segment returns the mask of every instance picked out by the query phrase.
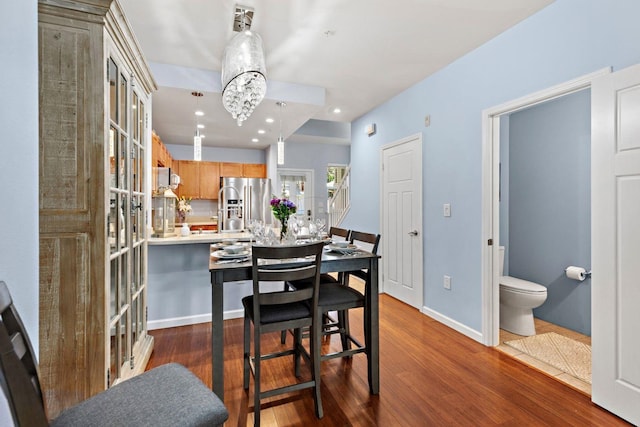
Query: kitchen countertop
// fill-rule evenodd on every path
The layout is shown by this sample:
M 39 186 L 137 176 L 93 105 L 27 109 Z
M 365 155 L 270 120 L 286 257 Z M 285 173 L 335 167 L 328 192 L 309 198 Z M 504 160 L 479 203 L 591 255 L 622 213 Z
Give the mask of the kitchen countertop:
M 243 241 L 249 241 L 251 234 L 246 232 L 223 232 L 221 233 L 208 231 L 204 231 L 201 233 L 193 232 L 188 236 L 183 237 L 179 235 L 171 237 L 151 237 L 147 240 L 149 245 L 174 245 L 200 243 L 215 243 L 223 241 L 223 239 L 234 238 Z M 178 233 L 181 231 L 176 227 Z

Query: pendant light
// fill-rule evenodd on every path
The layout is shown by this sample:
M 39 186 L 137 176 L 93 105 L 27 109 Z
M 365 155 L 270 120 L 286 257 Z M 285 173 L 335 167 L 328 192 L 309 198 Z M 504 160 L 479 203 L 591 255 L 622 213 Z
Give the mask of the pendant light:
M 194 145 L 194 161 L 201 161 L 201 148 L 202 138 L 200 134 L 200 126 L 198 122 L 198 117 L 204 114 L 198 108 L 198 99 L 203 96 L 203 93 L 195 91 L 190 93 L 196 98 L 196 109 L 195 113 L 196 121 L 196 128 L 193 141 Z
M 276 103 L 280 108 L 280 129 L 279 136 L 277 142 L 277 165 L 284 165 L 284 140 L 282 136 L 282 108 L 286 106 L 286 102 L 280 101 Z

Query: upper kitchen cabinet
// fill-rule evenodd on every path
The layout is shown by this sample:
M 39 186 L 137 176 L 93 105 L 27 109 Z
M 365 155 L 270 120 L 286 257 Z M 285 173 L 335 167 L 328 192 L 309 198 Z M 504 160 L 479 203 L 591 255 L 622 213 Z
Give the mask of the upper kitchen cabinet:
M 155 132 L 152 132 L 152 167 L 164 167 L 173 168 L 173 161 L 172 157 L 170 153 L 161 139 Z
M 180 184 L 178 188 L 178 196 L 194 199 L 200 199 L 200 161 L 179 160 L 175 162 L 179 164 L 180 180 Z
M 200 169 L 200 194 L 201 198 L 206 199 L 217 200 L 220 186 L 220 163 L 216 162 L 201 162 Z
M 266 165 L 264 164 L 230 163 L 232 162 L 222 162 L 220 165 L 220 177 L 237 177 L 260 178 L 266 178 Z
M 178 164 L 179 171 L 181 182 L 178 189 L 178 195 L 193 199 L 204 199 L 217 200 L 218 196 L 220 172 L 220 163 L 215 162 L 197 161 L 182 160 L 173 162 Z
M 239 163 L 222 162 L 220 165 L 220 177 L 243 177 L 243 163 Z
M 266 164 L 243 164 L 243 177 L 252 178 L 266 178 Z
M 117 0 L 38 0 L 39 118 L 39 257 L 39 357 L 40 379 L 49 418 L 54 418 L 64 409 L 86 399 L 118 382 L 144 371 L 153 347 L 153 338 L 147 334 L 146 316 L 147 260 L 147 218 L 151 174 L 147 162 L 151 145 L 151 93 L 157 88 Z

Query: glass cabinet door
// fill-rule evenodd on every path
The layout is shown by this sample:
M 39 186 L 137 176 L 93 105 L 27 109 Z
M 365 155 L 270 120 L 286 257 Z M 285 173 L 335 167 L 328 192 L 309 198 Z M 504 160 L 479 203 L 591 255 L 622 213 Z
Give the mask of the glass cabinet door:
M 145 299 L 146 281 L 146 230 L 145 217 L 146 207 L 144 175 L 145 169 L 144 161 L 146 153 L 146 99 L 136 92 L 131 74 L 120 65 L 112 56 L 107 62 L 109 129 L 109 184 L 108 239 L 110 250 L 110 282 L 107 287 L 109 305 L 108 330 L 109 363 L 107 385 L 111 386 L 129 370 L 134 367 L 136 344 L 146 332 L 146 303 Z

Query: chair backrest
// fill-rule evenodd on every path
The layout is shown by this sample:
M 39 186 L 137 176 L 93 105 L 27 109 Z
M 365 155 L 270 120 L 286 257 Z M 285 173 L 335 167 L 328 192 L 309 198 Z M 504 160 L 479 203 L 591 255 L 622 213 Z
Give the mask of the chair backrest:
M 31 343 L 20 317 L 13 303 L 8 287 L 4 281 L 0 281 L 0 383 L 8 402 L 16 426 L 44 426 L 48 425 L 44 407 L 42 393 L 38 376 L 38 366 Z
M 368 251 L 374 254 L 377 254 L 380 238 L 380 234 L 375 234 L 356 231 L 351 231 L 350 238 L 351 243 L 355 244 L 359 247 Z
M 329 237 L 338 236 L 345 238 L 343 239 L 345 240 L 349 240 L 350 234 L 350 230 L 331 226 L 329 232 Z
M 321 259 L 324 243 L 318 242 L 303 245 L 283 246 L 252 246 L 252 269 L 254 302 L 256 323 L 259 319 L 259 312 L 258 305 L 266 305 L 287 304 L 302 301 L 309 301 L 314 307 L 317 306 Z M 260 288 L 260 282 L 286 281 L 294 281 L 296 280 L 313 280 L 315 286 L 292 291 L 268 292 L 262 292 Z

